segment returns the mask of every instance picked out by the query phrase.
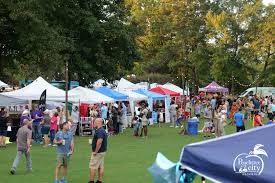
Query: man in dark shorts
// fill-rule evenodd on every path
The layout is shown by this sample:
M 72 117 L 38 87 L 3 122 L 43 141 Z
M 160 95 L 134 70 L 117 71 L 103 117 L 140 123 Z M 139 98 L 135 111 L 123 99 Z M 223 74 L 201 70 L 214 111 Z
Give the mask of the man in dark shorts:
M 27 172 L 31 172 L 32 170 L 32 162 L 30 152 L 30 148 L 32 137 L 32 131 L 28 128 L 31 127 L 31 123 L 28 119 L 24 119 L 23 124 L 25 125 L 19 129 L 17 133 L 17 154 L 12 166 L 10 173 L 13 175 L 15 174 L 17 167 L 18 166 L 23 154 L 24 154 L 26 158 Z
M 95 121 L 95 125 L 96 131 L 93 138 L 92 145 L 92 153 L 90 163 L 89 165 L 90 169 L 90 179 L 89 183 L 94 183 L 96 182 L 94 182 L 96 174 L 96 172 L 97 170 L 99 174 L 98 177 L 98 181 L 95 183 L 103 183 L 104 167 L 104 160 L 105 154 L 107 150 L 107 134 L 104 128 L 103 127 L 103 121 L 101 118 L 97 118 Z

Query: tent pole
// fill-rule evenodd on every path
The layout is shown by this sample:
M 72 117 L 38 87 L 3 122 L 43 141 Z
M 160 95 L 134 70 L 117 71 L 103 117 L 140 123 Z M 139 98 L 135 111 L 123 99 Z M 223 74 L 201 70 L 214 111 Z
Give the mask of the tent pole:
M 66 59 L 65 68 L 65 80 L 66 84 L 65 89 L 65 110 L 66 122 L 68 122 L 68 62 Z

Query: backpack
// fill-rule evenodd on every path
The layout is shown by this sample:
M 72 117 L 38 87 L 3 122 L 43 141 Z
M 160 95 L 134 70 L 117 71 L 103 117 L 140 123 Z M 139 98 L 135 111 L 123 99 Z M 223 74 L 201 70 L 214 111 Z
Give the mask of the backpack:
M 146 117 L 148 119 L 152 118 L 152 111 L 148 109 L 148 111 Z

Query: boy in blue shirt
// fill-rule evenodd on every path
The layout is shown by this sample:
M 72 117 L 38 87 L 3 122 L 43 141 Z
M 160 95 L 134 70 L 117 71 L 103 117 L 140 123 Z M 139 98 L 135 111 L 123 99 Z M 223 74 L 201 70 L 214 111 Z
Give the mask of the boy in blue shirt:
M 244 114 L 242 112 L 242 108 L 239 108 L 239 111 L 234 114 L 234 118 L 236 126 L 236 131 L 239 132 L 243 131 L 245 130 L 244 119 Z
M 61 178 L 60 183 L 68 183 L 65 177 L 67 174 L 68 165 L 70 158 L 70 154 L 71 156 L 74 150 L 74 146 L 73 135 L 70 131 L 69 133 L 69 124 L 66 122 L 62 124 L 62 131 L 57 132 L 57 133 L 55 136 L 54 143 L 57 144 L 57 164 L 55 174 L 55 179 L 54 183 L 59 183 L 58 178 L 61 166 L 62 168 L 63 166 L 62 176 L 62 180 Z

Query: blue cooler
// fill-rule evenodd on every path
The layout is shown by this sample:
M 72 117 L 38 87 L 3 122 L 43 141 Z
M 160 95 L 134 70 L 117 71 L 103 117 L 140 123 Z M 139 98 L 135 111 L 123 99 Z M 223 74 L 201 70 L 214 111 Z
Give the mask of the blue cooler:
M 198 121 L 199 123 L 198 119 L 189 118 L 188 121 L 188 131 L 189 135 L 197 135 L 198 133 Z

